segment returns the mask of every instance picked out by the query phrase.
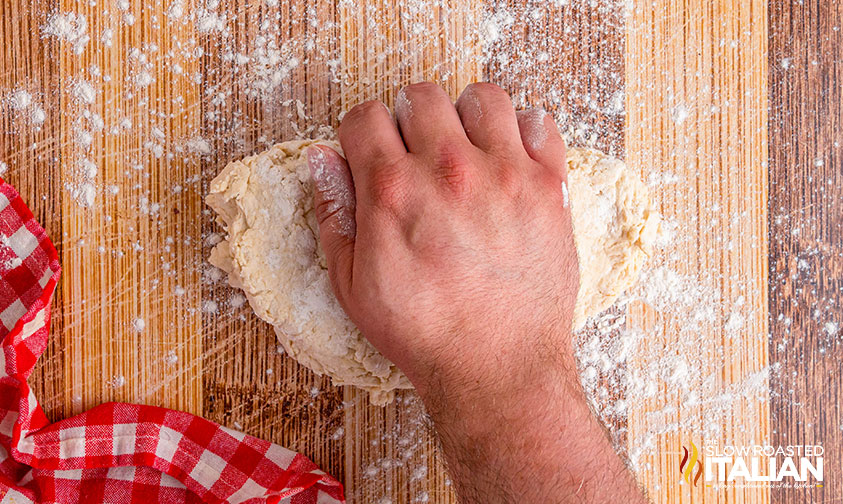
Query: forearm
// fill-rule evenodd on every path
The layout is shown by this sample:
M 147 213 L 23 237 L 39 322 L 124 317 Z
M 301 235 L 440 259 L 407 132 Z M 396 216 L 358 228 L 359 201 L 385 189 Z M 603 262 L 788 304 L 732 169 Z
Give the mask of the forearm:
M 506 383 L 472 383 L 449 386 L 449 379 L 466 381 L 466 377 L 444 377 L 422 393 L 440 440 L 457 493 L 462 503 L 523 503 L 612 502 L 619 499 L 631 504 L 647 502 L 631 474 L 613 448 L 602 427 L 589 408 L 576 373 L 573 359 L 526 368 L 516 365 L 511 373 L 498 373 L 505 376 Z

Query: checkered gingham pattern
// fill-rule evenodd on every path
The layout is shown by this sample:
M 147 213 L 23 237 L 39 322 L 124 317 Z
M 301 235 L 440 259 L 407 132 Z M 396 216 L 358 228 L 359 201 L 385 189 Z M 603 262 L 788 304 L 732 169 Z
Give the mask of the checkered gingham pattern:
M 344 502 L 342 485 L 321 471 L 306 457 L 270 443 L 218 425 L 197 416 L 163 408 L 120 403 L 106 403 L 80 415 L 50 424 L 26 380 L 47 344 L 50 316 L 50 302 L 61 271 L 56 250 L 15 189 L 0 179 L 0 504 L 49 503 L 178 503 L 182 502 L 235 503 L 336 504 Z

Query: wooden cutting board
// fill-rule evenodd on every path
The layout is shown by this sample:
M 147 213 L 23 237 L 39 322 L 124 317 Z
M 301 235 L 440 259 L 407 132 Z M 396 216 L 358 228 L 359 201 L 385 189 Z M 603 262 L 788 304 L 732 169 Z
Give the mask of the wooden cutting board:
M 438 3 L 222 0 L 216 19 L 188 18 L 204 6 L 194 0 L 183 2 L 181 19 L 167 2 L 96 3 L 52 0 L 42 2 L 0 1 L 0 91 L 26 89 L 48 114 L 41 124 L 5 105 L 0 136 L 0 160 L 8 164 L 7 178 L 20 190 L 60 250 L 64 271 L 55 305 L 52 340 L 31 381 L 50 418 L 61 419 L 108 400 L 139 402 L 188 411 L 302 452 L 345 483 L 350 502 L 455 502 L 434 440 L 422 419 L 418 403 L 409 392 L 385 408 L 369 406 L 365 395 L 349 387 L 336 388 L 278 352 L 272 330 L 256 318 L 205 262 L 219 230 L 202 200 L 209 181 L 227 162 L 299 134 L 313 134 L 312 125 L 336 126 L 341 113 L 364 99 L 391 100 L 402 85 L 424 79 L 441 83 L 455 98 L 467 82 L 491 79 L 514 93 L 516 103 L 544 106 L 555 113 L 572 139 L 615 153 L 644 174 L 657 167 L 677 178 L 653 196 L 664 213 L 692 239 L 681 241 L 661 263 L 687 276 L 708 272 L 721 305 L 741 312 L 745 337 L 729 338 L 723 313 L 702 335 L 695 346 L 707 359 L 687 379 L 714 376 L 723 390 L 768 366 L 768 11 L 764 0 L 559 2 L 528 9 L 519 1 L 444 0 Z M 649 401 L 633 402 L 620 429 L 630 454 L 647 445 L 639 461 L 639 478 L 656 502 L 769 502 L 769 489 L 719 489 L 681 485 L 678 464 L 682 445 L 704 434 L 679 428 L 652 434 L 654 415 L 668 426 L 703 413 L 665 387 Z M 283 85 L 260 94 L 236 54 L 252 54 L 262 44 L 260 22 L 270 22 L 281 53 L 287 40 L 308 39 L 320 57 L 302 59 L 281 78 Z M 634 302 L 627 306 L 627 324 L 646 328 L 648 340 L 630 360 L 630 367 L 669 357 L 683 347 L 681 320 Z M 770 415 L 765 402 L 738 399 L 734 418 L 722 420 L 717 438 L 737 444 L 771 438 Z M 44 35 L 42 28 L 54 12 L 84 14 L 91 39 L 78 55 L 72 41 Z M 81 158 L 97 165 L 97 203 L 88 209 L 74 198 Z M 78 132 L 96 128 L 94 114 L 106 125 L 87 148 Z M 95 97 L 88 103 L 78 90 L 80 79 L 94 83 Z M 493 9 L 512 14 L 512 22 L 503 16 L 484 23 Z M 194 141 L 207 138 L 208 150 Z

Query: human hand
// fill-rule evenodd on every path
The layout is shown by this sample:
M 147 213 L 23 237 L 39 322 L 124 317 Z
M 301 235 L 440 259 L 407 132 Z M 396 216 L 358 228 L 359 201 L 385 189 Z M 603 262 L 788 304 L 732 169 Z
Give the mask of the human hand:
M 589 409 L 577 375 L 571 339 L 571 319 L 578 289 L 577 257 L 566 194 L 566 147 L 552 119 L 539 110 L 515 113 L 508 94 L 493 84 L 472 84 L 454 104 L 438 86 L 424 82 L 403 88 L 395 103 L 396 125 L 383 103 L 369 102 L 356 106 L 344 117 L 338 133 L 347 161 L 327 146 L 310 148 L 309 161 L 316 188 L 316 211 L 333 289 L 346 312 L 372 344 L 402 370 L 417 388 L 441 441 L 458 496 L 465 502 L 610 502 L 622 498 L 630 504 L 645 502 L 633 479 Z
M 423 396 L 436 379 L 437 387 L 460 392 L 468 383 L 492 383 L 504 368 L 518 367 L 541 356 L 570 356 L 570 321 L 578 287 L 578 270 L 569 209 L 564 206 L 562 185 L 565 180 L 565 145 L 552 119 L 538 110 L 516 115 L 507 92 L 488 83 L 470 85 L 454 106 L 441 88 L 428 82 L 404 87 L 396 103 L 397 126 L 381 102 L 368 102 L 354 107 L 343 119 L 339 135 L 348 163 L 325 146 L 310 154 L 317 187 L 324 188 L 331 173 L 334 189 L 316 192 L 322 246 L 326 253 L 333 288 L 344 309 L 371 343 L 404 371 Z M 339 222 L 353 214 L 357 233 L 339 232 Z M 337 203 L 341 194 L 355 196 Z

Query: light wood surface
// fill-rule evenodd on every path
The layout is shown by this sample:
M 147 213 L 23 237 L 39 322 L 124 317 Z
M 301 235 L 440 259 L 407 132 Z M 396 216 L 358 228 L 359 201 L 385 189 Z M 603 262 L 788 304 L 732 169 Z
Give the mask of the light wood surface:
M 77 174 L 86 160 L 97 165 L 100 194 L 92 207 L 80 205 L 71 191 L 62 190 L 48 196 L 61 200 L 62 230 L 62 254 L 63 276 L 60 288 L 66 302 L 61 307 L 66 345 L 64 405 L 70 413 L 79 413 L 108 399 L 161 405 L 198 414 L 202 412 L 201 364 L 202 328 L 198 304 L 200 281 L 198 268 L 184 266 L 200 253 L 201 184 L 187 182 L 200 173 L 200 164 L 186 156 L 156 156 L 155 144 L 172 153 L 174 142 L 199 129 L 199 87 L 187 77 L 198 69 L 195 60 L 181 57 L 177 50 L 169 63 L 181 65 L 188 76 L 177 78 L 165 70 L 165 63 L 152 60 L 148 69 L 140 59 L 126 57 L 132 49 L 155 43 L 163 54 L 175 49 L 172 43 L 192 36 L 191 28 L 161 22 L 160 13 L 151 13 L 130 25 L 119 21 L 123 16 L 115 7 L 105 16 L 101 5 L 65 1 L 59 5 L 59 12 L 75 12 L 89 19 L 90 46 L 78 54 L 64 46 L 59 53 L 60 69 L 60 137 L 61 181 L 75 188 L 84 183 Z M 82 80 L 91 84 L 97 96 L 92 104 L 78 98 L 76 88 Z M 127 119 L 132 127 L 121 127 L 115 132 L 96 132 L 96 115 L 110 128 Z M 114 30 L 110 47 L 104 47 L 99 34 L 108 26 Z M 147 87 L 138 86 L 136 78 L 145 71 L 155 80 Z M 93 141 L 89 148 L 77 139 L 81 131 L 90 131 Z M 175 184 L 185 186 L 182 197 L 172 194 Z M 144 4 L 136 1 L 129 10 L 140 13 Z M 174 99 L 179 95 L 191 106 L 183 107 Z M 98 79 L 96 68 L 110 80 Z M 183 295 L 176 294 L 176 286 L 186 289 Z
M 545 16 L 526 28 L 516 23 L 503 32 L 503 41 L 484 48 L 477 30 L 489 9 L 509 9 L 519 20 L 521 2 L 447 1 L 432 7 L 388 1 L 342 4 L 324 0 L 291 0 L 278 3 L 223 0 L 217 11 L 227 13 L 224 31 L 200 31 L 194 21 L 168 22 L 167 3 L 132 0 L 128 10 L 136 19 L 129 26 L 116 6 L 61 0 L 30 7 L 28 2 L 0 0 L 0 35 L 4 42 L 1 90 L 26 86 L 51 113 L 38 131 L 3 108 L 0 154 L 10 167 L 8 179 L 17 186 L 59 247 L 64 268 L 50 346 L 32 379 L 51 419 L 66 417 L 108 400 L 138 402 L 185 410 L 300 451 L 345 483 L 350 502 L 455 502 L 434 442 L 411 392 L 386 408 L 371 407 L 362 393 L 350 388 L 335 388 L 277 351 L 273 332 L 245 307 L 231 307 L 232 291 L 204 263 L 218 230 L 202 201 L 207 182 L 228 162 L 299 134 L 315 134 L 312 125 L 336 126 L 341 113 L 365 98 L 390 102 L 401 85 L 422 79 L 440 82 L 455 97 L 467 82 L 488 78 L 517 93 L 518 104 L 548 107 L 575 142 L 591 144 L 626 158 L 633 167 L 663 167 L 680 178 L 656 197 L 663 210 L 697 238 L 679 242 L 664 263 L 688 275 L 711 271 L 711 286 L 723 300 L 716 320 L 702 329 L 698 351 L 711 356 L 691 380 L 713 377 L 721 389 L 767 366 L 767 7 L 764 1 L 632 2 L 625 16 L 623 2 L 568 2 L 544 7 Z M 669 420 L 704 416 L 704 407 L 687 407 L 672 390 L 660 390 L 656 398 L 631 408 L 624 435 L 632 453 L 645 441 L 655 445 L 640 461 L 640 478 L 656 502 L 769 502 L 768 490 L 723 491 L 679 485 L 678 456 L 686 440 L 699 441 L 702 432 L 681 428 L 649 438 L 654 412 Z M 220 65 L 224 51 L 253 52 L 259 30 L 270 34 L 280 46 L 291 40 L 309 40 L 321 54 L 294 67 L 279 87 L 257 95 L 234 59 Z M 689 348 L 677 326 L 685 322 L 632 304 L 627 326 L 642 326 L 654 335 L 631 365 Z M 736 443 L 765 440 L 771 432 L 764 403 L 746 400 L 733 411 L 744 420 L 723 420 L 721 438 Z M 92 38 L 81 55 L 73 54 L 71 45 L 39 34 L 49 12 L 83 12 Z M 99 166 L 97 205 L 81 208 L 64 185 L 79 183 L 78 165 L 85 158 Z M 102 117 L 107 129 L 127 118 L 133 126 L 96 134 L 89 150 L 75 137 L 90 121 L 78 119 L 85 109 Z M 541 65 L 519 66 L 478 58 L 485 49 L 527 62 L 539 48 L 550 55 Z M 746 320 L 741 338 L 727 338 L 725 314 L 735 306 Z M 73 93 L 80 79 L 95 81 L 96 100 L 83 104 Z M 192 137 L 209 138 L 212 154 L 201 156 L 186 147 Z M 626 115 L 607 111 L 618 90 L 626 100 Z M 148 64 L 128 57 L 134 47 L 156 55 Z M 687 120 L 673 120 L 677 104 L 688 108 Z M 99 36 L 107 26 L 115 29 L 110 47 Z M 148 86 L 138 85 L 137 76 L 146 71 L 154 81 Z M 184 13 L 201 8 L 195 0 L 185 2 Z M 278 29 L 256 30 L 267 18 Z M 549 90 L 561 90 L 562 100 L 554 100 Z M 329 61 L 341 61 L 338 76 Z M 109 82 L 91 73 L 94 66 Z
M 765 1 L 676 2 L 661 0 L 639 4 L 627 20 L 626 93 L 627 128 L 626 155 L 629 164 L 640 168 L 655 167 L 678 176 L 675 183 L 664 185 L 654 195 L 666 215 L 682 229 L 678 239 L 657 262 L 688 278 L 699 288 L 712 292 L 700 301 L 720 300 L 703 320 L 695 319 L 701 312 L 696 304 L 658 313 L 639 303 L 631 305 L 629 320 L 644 327 L 648 341 L 632 359 L 632 368 L 687 353 L 692 367 L 685 377 L 644 402 L 630 401 L 628 440 L 632 454 L 641 446 L 656 445 L 639 460 L 641 480 L 657 502 L 769 502 L 769 488 L 719 488 L 679 484 L 682 446 L 703 446 L 703 439 L 738 446 L 764 444 L 770 440 L 769 416 L 766 385 L 746 398 L 741 395 L 748 382 L 768 365 L 767 332 L 767 10 Z M 729 407 L 720 411 L 715 391 L 734 390 Z M 687 379 L 702 396 L 690 402 L 683 386 Z M 736 331 L 729 328 L 732 320 L 740 321 Z

